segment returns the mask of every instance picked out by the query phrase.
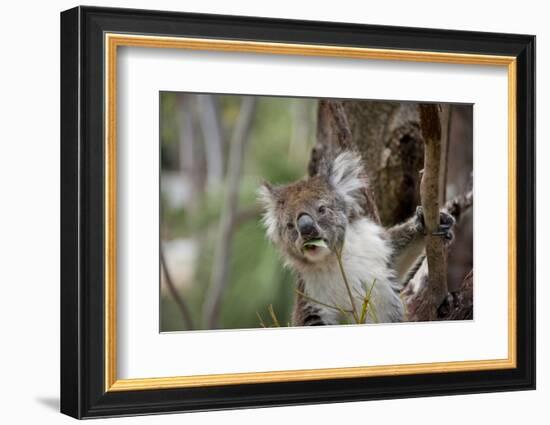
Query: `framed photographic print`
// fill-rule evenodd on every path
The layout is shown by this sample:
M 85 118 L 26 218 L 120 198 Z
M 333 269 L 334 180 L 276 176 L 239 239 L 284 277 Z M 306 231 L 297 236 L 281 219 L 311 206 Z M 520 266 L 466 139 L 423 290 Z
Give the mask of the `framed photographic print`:
M 534 100 L 535 36 L 86 7 L 78 7 L 61 13 L 61 249 L 61 412 L 79 418 L 531 389 L 535 386 L 535 181 Z

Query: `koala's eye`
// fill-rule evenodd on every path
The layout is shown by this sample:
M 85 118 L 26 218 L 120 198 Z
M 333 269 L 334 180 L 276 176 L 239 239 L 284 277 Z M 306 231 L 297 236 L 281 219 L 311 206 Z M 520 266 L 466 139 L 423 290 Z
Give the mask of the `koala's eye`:
M 287 225 L 286 225 L 289 230 L 295 229 L 293 228 L 295 227 L 294 224 L 292 222 L 288 222 Z
M 321 214 L 325 214 L 326 212 L 326 207 L 323 205 L 321 205 L 320 207 L 319 205 L 318 212 Z

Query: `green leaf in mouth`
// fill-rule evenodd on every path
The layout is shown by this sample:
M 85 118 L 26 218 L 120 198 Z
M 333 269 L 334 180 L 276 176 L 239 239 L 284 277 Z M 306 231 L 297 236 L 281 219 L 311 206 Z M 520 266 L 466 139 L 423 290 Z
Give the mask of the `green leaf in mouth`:
M 314 249 L 317 247 L 323 247 L 328 249 L 328 247 L 326 243 L 323 239 L 315 239 L 308 241 L 303 244 L 303 247 L 305 250 Z

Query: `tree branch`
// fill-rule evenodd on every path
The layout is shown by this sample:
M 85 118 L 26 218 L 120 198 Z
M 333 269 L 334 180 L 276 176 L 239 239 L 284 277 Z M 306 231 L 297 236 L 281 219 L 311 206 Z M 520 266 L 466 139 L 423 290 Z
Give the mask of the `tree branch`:
M 422 264 L 406 287 L 402 294 L 402 298 L 407 310 L 407 321 L 424 321 L 429 320 L 428 316 L 430 304 L 425 302 L 428 296 L 428 292 L 429 284 L 427 276 L 427 260 L 425 257 Z M 456 291 L 452 293 L 452 297 L 446 297 L 440 305 L 436 306 L 438 320 L 459 320 L 457 317 L 471 318 L 473 314 L 473 291 L 467 285 L 473 285 L 473 276 L 471 271 L 463 282 L 460 288 Z M 464 213 L 472 207 L 473 203 L 473 193 L 471 189 L 466 193 L 461 194 L 446 202 L 444 209 L 455 218 L 456 222 L 459 223 Z M 470 279 L 469 283 L 465 280 Z
M 428 288 L 425 307 L 427 320 L 437 320 L 437 309 L 448 293 L 447 280 L 446 249 L 442 238 L 433 234 L 438 231 L 440 218 L 440 194 L 439 190 L 441 157 L 441 127 L 438 106 L 434 104 L 419 104 L 422 135 L 424 139 L 424 170 L 421 182 L 421 201 L 423 209 L 425 225 L 427 234 L 426 239 L 426 252 L 428 268 Z
M 166 283 L 170 293 L 174 300 L 181 314 L 183 320 L 188 330 L 194 330 L 194 324 L 190 310 L 183 298 L 181 297 L 176 288 L 166 263 L 163 246 L 161 242 L 159 250 L 160 250 L 160 257 L 161 267 L 164 273 Z

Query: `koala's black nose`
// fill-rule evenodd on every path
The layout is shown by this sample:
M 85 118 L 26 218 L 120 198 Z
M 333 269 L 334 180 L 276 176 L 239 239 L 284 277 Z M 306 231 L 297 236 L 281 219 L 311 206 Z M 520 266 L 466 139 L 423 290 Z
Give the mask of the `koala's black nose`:
M 297 221 L 298 229 L 302 237 L 307 237 L 316 236 L 317 230 L 314 222 L 311 216 L 304 213 L 299 216 Z

